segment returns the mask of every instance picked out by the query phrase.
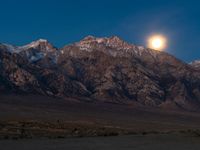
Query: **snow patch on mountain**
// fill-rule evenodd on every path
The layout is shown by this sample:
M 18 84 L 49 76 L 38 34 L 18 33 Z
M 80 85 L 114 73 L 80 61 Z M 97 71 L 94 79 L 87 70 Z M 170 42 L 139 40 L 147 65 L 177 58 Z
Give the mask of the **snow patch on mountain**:
M 16 46 L 15 46 L 8 44 L 3 43 L 3 44 L 7 49 L 8 52 L 13 53 L 19 53 L 21 51 L 20 47 Z
M 32 62 L 35 62 L 41 59 L 45 56 L 44 53 L 36 53 L 36 54 L 31 56 L 29 60 Z
M 200 68 L 200 60 L 198 60 L 191 62 L 190 65 L 196 68 Z

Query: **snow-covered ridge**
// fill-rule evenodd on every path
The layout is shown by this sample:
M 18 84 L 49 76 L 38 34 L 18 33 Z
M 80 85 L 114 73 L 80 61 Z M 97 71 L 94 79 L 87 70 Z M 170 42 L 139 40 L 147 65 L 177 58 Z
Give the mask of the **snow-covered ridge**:
M 45 39 L 40 39 L 36 41 L 34 41 L 29 44 L 22 46 L 15 46 L 7 44 L 3 44 L 7 47 L 7 50 L 11 53 L 18 53 L 24 57 L 26 57 L 32 62 L 42 59 L 47 56 L 47 57 L 52 59 L 56 61 L 59 56 L 64 54 L 65 53 L 70 52 L 70 54 L 74 53 L 74 55 L 78 54 L 70 47 L 75 47 L 82 51 L 92 52 L 95 50 L 103 52 L 111 56 L 116 57 L 127 57 L 132 56 L 141 57 L 145 55 L 146 56 L 150 55 L 151 57 L 156 58 L 157 56 L 160 52 L 158 51 L 149 49 L 142 46 L 139 46 L 126 42 L 120 38 L 116 36 L 99 38 L 100 37 L 88 36 L 82 40 L 71 45 L 66 46 L 63 48 L 59 50 L 55 48 Z
M 200 60 L 197 60 L 192 62 L 189 64 L 196 68 L 200 68 Z
M 134 46 L 132 45 L 131 45 L 120 39 L 119 37 L 115 36 L 108 38 L 109 37 L 100 38 L 92 36 L 88 36 L 86 37 L 82 40 L 81 41 L 76 43 L 77 46 L 84 48 L 84 47 L 87 48 L 91 48 L 89 47 L 93 44 L 103 44 L 109 47 L 116 48 L 117 50 L 124 49 L 130 49 Z
M 8 44 L 3 43 L 4 46 L 6 47 L 8 52 L 13 53 L 18 53 L 22 50 L 17 46 L 15 46 Z
M 80 50 L 89 51 L 87 52 L 91 52 L 93 51 L 95 47 L 99 47 L 103 45 L 103 46 L 107 47 L 107 50 L 109 51 L 103 51 L 115 57 L 118 56 L 122 56 L 127 55 L 125 56 L 131 55 L 135 55 L 140 56 L 144 53 L 151 55 L 152 57 L 156 57 L 159 52 L 160 51 L 153 50 L 146 48 L 143 46 L 139 46 L 128 43 L 124 41 L 120 38 L 116 36 L 100 38 L 92 36 L 88 36 L 79 42 L 75 43 L 75 46 L 79 47 Z
M 48 41 L 44 39 L 39 39 L 39 40 L 31 42 L 32 43 L 22 46 L 15 46 L 8 44 L 3 43 L 4 46 L 6 46 L 7 50 L 12 53 L 19 53 L 25 50 L 32 48 L 36 48 L 37 47 L 42 43 L 48 43 Z M 49 50 L 49 49 L 47 45 L 47 50 Z
M 200 63 L 200 60 L 196 60 L 194 61 L 190 64 L 194 64 L 197 63 L 195 64 Z
M 56 57 L 58 52 L 56 51 L 57 49 L 52 46 L 47 40 L 43 39 L 39 39 L 39 40 L 31 42 L 32 43 L 22 46 L 15 46 L 8 44 L 3 44 L 7 49 L 8 52 L 13 53 L 17 53 L 24 57 L 29 58 L 27 59 L 31 62 L 34 62 L 39 60 L 42 59 L 49 54 L 52 57 Z M 52 58 L 55 59 L 57 58 Z
M 24 49 L 34 48 L 38 47 L 41 43 L 47 43 L 49 42 L 45 39 L 39 39 L 39 40 L 31 42 L 31 43 L 24 46 L 19 47 L 19 48 Z

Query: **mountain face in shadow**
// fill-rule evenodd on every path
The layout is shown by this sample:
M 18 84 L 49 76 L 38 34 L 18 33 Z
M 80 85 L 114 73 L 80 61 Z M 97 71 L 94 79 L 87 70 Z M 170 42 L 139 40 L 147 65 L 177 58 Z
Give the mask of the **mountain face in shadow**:
M 199 109 L 200 103 L 200 71 L 193 65 L 184 63 L 168 53 L 154 50 L 143 47 L 130 44 L 115 36 L 108 38 L 98 38 L 89 36 L 78 42 L 67 46 L 60 49 L 56 48 L 46 40 L 41 39 L 24 46 L 16 46 L 5 44 L 0 44 L 0 93 L 31 94 L 38 94 L 62 98 L 69 97 L 74 97 L 81 100 L 98 101 L 121 104 L 133 104 L 145 106 L 166 108 L 168 109 L 175 108 L 179 108 L 191 110 L 195 110 Z

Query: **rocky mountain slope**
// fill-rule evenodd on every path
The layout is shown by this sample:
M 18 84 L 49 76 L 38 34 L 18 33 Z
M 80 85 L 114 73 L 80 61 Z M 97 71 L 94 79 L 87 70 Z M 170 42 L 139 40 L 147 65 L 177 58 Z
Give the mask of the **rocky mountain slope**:
M 88 36 L 79 42 L 57 49 L 46 40 L 41 39 L 24 46 L 19 47 L 6 44 L 0 44 L 0 92 L 5 93 L 25 93 L 38 94 L 59 97 L 74 97 L 82 100 L 99 101 L 122 104 L 133 104 L 158 107 L 171 108 L 179 108 L 193 110 L 198 110 L 200 105 L 200 72 L 194 67 L 179 60 L 168 53 L 157 51 L 140 46 L 133 45 L 126 42 L 115 36 L 108 38 L 97 38 L 92 36 Z

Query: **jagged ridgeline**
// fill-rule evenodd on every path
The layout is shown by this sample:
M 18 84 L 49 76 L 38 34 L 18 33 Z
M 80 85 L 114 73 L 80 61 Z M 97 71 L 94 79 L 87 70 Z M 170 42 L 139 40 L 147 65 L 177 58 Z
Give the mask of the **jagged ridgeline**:
M 97 38 L 92 36 L 88 36 L 79 42 L 69 45 L 59 49 L 55 47 L 46 40 L 41 39 L 24 46 L 16 46 L 5 44 L 0 44 L 0 94 L 8 93 L 23 94 L 38 94 L 59 97 L 75 97 L 81 100 L 100 101 L 124 104 L 130 104 L 132 103 L 140 105 L 164 107 L 173 106 L 186 109 L 198 109 L 200 105 L 200 73 L 197 61 L 191 64 L 187 64 L 167 53 L 154 50 L 128 43 L 115 36 L 108 38 Z

